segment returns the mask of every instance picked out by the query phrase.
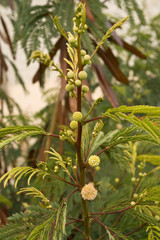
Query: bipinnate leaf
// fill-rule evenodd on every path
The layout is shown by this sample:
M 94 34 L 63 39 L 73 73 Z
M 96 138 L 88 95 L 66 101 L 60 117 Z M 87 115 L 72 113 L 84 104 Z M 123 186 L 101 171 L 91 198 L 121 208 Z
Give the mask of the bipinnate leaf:
M 43 178 L 48 175 L 50 175 L 50 174 L 40 169 L 33 168 L 28 166 L 29 167 L 16 167 L 12 169 L 3 175 L 0 179 L 0 184 L 4 179 L 4 187 L 5 187 L 10 179 L 13 178 L 15 179 L 15 186 L 16 188 L 19 181 L 21 178 L 30 174 L 30 176 L 28 178 L 28 184 L 29 186 L 32 177 L 36 174 L 39 176 L 42 176 Z
M 149 155 L 145 154 L 143 155 L 139 155 L 137 158 L 137 160 L 141 161 L 145 161 L 150 163 L 154 165 L 160 165 L 160 156 L 158 155 Z
M 58 16 L 55 16 L 54 19 L 51 15 L 51 18 L 53 21 L 56 27 L 61 34 L 64 38 L 68 39 L 67 36 L 66 32 L 64 30 L 59 21 Z
M 125 105 L 121 106 L 117 108 L 111 108 L 106 111 L 106 112 L 113 113 L 118 112 L 125 113 L 129 113 L 138 114 L 136 113 L 144 114 L 148 116 L 155 116 L 160 117 L 160 107 L 151 106 L 145 105 L 127 106 L 123 106 Z
M 8 144 L 14 141 L 20 141 L 29 136 L 43 135 L 47 135 L 46 131 L 43 129 L 39 127 L 35 126 L 11 126 L 4 128 L 0 129 L 0 138 L 3 138 L 0 141 L 0 149 L 1 149 Z

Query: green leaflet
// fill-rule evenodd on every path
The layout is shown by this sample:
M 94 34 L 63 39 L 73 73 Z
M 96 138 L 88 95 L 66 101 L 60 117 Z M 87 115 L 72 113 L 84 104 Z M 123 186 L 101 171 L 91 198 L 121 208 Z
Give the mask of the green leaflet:
M 136 158 L 140 161 L 144 161 L 144 160 L 151 163 L 151 164 L 156 165 L 160 165 L 160 156 L 158 155 L 140 155 Z
M 51 17 L 56 27 L 61 34 L 64 38 L 68 39 L 67 36 L 67 35 L 60 23 L 58 18 L 56 15 L 53 19 L 52 17 L 52 15 Z
M 152 225 L 151 225 L 147 227 L 146 232 L 148 232 L 148 240 L 159 240 L 160 238 L 160 227 Z
M 0 195 L 0 205 L 4 205 L 10 208 L 11 206 L 12 208 L 12 203 L 9 199 L 2 195 Z
M 35 126 L 11 126 L 4 128 L 0 129 L 0 137 L 2 137 L 5 139 L 1 139 L 0 144 L 0 149 L 1 149 L 5 146 L 13 141 L 20 141 L 29 136 L 43 135 L 47 135 L 46 131 L 43 129 L 39 127 Z M 17 134 L 13 136 L 10 136 L 10 134 Z M 8 136 L 9 134 L 9 137 Z
M 46 175 L 50 175 L 50 174 L 40 169 L 36 169 L 28 166 L 29 167 L 16 167 L 12 169 L 8 172 L 3 175 L 0 179 L 0 183 L 1 182 L 5 179 L 4 184 L 4 188 L 8 182 L 11 178 L 14 178 L 15 180 L 15 187 L 16 187 L 19 181 L 22 177 L 27 175 L 30 174 L 31 174 L 28 179 L 28 186 L 30 183 L 30 181 L 34 174 L 38 174 L 38 175 L 43 177 L 43 179 Z
M 57 212 L 56 219 L 55 227 L 54 229 L 54 233 L 53 240 L 62 240 L 63 235 L 66 235 L 65 227 L 66 223 L 66 217 L 67 207 L 67 203 L 64 199 L 64 201 L 62 201 L 59 208 Z
M 146 189 L 142 192 L 143 196 L 143 200 L 146 201 L 156 201 L 160 202 L 160 186 L 157 186 L 153 187 Z M 156 206 L 152 206 L 152 208 L 154 207 Z M 157 213 L 158 208 L 156 211 Z M 160 214 L 160 209 L 159 212 Z
M 136 106 L 121 106 L 117 108 L 111 108 L 106 111 L 107 114 L 107 112 L 112 113 L 118 112 L 125 113 L 131 113 L 135 114 L 138 113 L 154 116 L 159 116 L 160 114 L 160 107 L 151 106 L 143 105 L 138 105 Z
M 26 188 L 21 188 L 19 192 L 17 192 L 17 194 L 26 193 L 26 195 L 33 195 L 33 198 L 41 198 L 44 203 L 49 206 L 49 204 L 51 208 L 50 202 L 44 195 L 44 194 L 37 189 L 33 187 L 28 187 Z
M 133 115 L 128 115 L 128 116 L 122 113 L 117 113 L 116 115 L 127 121 L 128 121 L 134 124 L 138 127 L 142 129 L 148 133 L 159 145 L 160 143 L 160 132 L 159 127 L 154 124 L 155 123 L 150 120 L 150 119 L 146 117 L 147 118 L 140 119 Z
M 118 130 L 115 130 L 111 131 L 105 135 L 104 134 L 101 130 L 98 135 L 94 141 L 92 147 L 90 151 L 89 156 L 101 145 L 104 143 L 109 142 L 109 141 L 112 137 Z
M 34 228 L 35 229 L 31 232 L 30 236 L 26 239 L 29 240 L 38 240 L 36 239 L 43 240 L 48 240 L 49 238 L 50 233 L 55 217 L 55 213 L 53 213 L 53 215 L 42 224 Z

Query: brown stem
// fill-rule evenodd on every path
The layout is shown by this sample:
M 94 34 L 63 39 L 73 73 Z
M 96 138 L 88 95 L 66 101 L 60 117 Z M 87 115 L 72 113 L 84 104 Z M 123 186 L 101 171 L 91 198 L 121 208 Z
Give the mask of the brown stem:
M 60 177 L 53 176 L 54 178 L 64 182 L 68 184 L 73 186 L 80 187 L 79 185 L 74 184 L 67 181 L 61 177 L 59 176 Z
M 93 118 L 83 122 L 83 124 L 90 123 L 88 122 L 96 121 L 100 119 L 103 119 L 105 117 L 101 116 L 99 117 Z
M 148 224 L 146 223 L 145 223 L 141 225 L 134 230 L 126 234 L 125 235 L 125 236 L 129 236 L 136 232 L 144 226 Z
M 78 123 L 78 133 L 76 145 L 77 156 L 79 169 L 80 175 L 80 185 L 83 186 L 85 185 L 85 180 L 84 167 L 82 158 L 81 153 L 81 145 L 82 131 L 82 127 L 81 123 Z M 90 238 L 89 218 L 89 212 L 88 214 L 87 204 L 86 202 L 82 197 L 81 200 L 83 211 L 84 219 L 85 235 L 86 239 L 89 240 Z M 78 61 L 79 71 L 82 71 L 83 69 L 81 57 L 81 36 L 82 35 L 78 34 L 78 49 L 77 47 Z M 78 87 L 77 90 L 77 111 L 80 111 L 81 113 L 81 87 Z
M 98 156 L 107 150 L 117 145 L 119 143 L 115 144 L 110 146 L 108 146 L 101 151 L 97 154 L 96 155 Z
M 65 199 L 67 201 L 71 195 L 80 190 L 78 189 L 76 189 L 72 191 Z
M 102 226 L 108 231 L 110 232 L 110 234 L 114 237 L 115 237 L 117 236 L 113 233 L 111 231 L 107 226 L 102 223 L 99 219 L 92 216 L 92 218 Z
M 135 207 L 135 205 L 139 204 L 137 203 L 133 206 L 129 206 L 121 210 L 109 212 L 105 212 L 93 213 L 89 213 L 92 215 L 105 215 L 110 214 L 121 213 L 131 209 Z

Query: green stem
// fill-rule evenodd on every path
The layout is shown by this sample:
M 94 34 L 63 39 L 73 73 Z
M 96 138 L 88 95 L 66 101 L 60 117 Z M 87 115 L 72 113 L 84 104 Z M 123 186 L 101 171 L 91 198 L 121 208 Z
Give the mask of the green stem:
M 77 153 L 78 163 L 80 174 L 80 185 L 83 187 L 85 184 L 85 173 L 84 166 L 81 154 L 81 147 L 82 131 L 82 127 L 81 123 L 78 123 L 78 133 L 76 145 L 76 149 Z M 89 219 L 89 215 L 87 207 L 87 205 L 86 201 L 82 198 L 81 200 L 83 212 L 84 219 L 85 235 L 86 239 L 89 240 L 90 238 L 90 234 Z M 78 38 L 78 46 L 77 50 L 78 58 L 79 71 L 82 71 L 83 69 L 81 58 L 81 37 L 79 33 Z M 78 87 L 77 90 L 77 111 L 80 111 L 81 113 L 81 87 Z

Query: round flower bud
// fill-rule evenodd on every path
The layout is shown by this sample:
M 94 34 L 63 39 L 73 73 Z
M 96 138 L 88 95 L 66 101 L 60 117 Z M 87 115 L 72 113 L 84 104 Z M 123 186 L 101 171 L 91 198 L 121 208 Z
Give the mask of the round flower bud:
M 76 86 L 79 87 L 80 87 L 82 83 L 81 82 L 80 80 L 76 80 L 75 83 Z
M 122 124 L 118 123 L 117 125 L 116 123 L 116 127 L 119 131 L 120 130 L 123 128 Z
M 135 176 L 134 178 L 133 176 L 131 179 L 132 182 L 135 182 L 136 180 Z
M 74 73 L 71 69 L 67 74 L 67 77 L 71 79 L 72 78 L 74 78 Z
M 75 121 L 81 121 L 83 117 L 82 113 L 78 111 L 77 111 L 73 113 L 73 116 L 72 116 Z
M 73 17 L 73 21 L 75 22 L 76 21 L 76 17 Z
M 86 62 L 90 60 L 90 56 L 88 54 L 84 56 L 84 61 L 86 61 Z
M 131 206 L 135 206 L 136 203 L 133 201 L 129 204 L 131 204 Z
M 82 188 L 81 193 L 83 199 L 86 200 L 94 200 L 96 198 L 97 194 L 98 191 L 95 189 L 93 183 L 88 183 L 90 184 L 87 184 Z
M 54 170 L 58 170 L 58 166 L 56 166 L 55 165 Z
M 160 220 L 160 216 L 156 215 L 155 218 L 158 222 Z
M 86 30 L 87 30 L 88 27 L 86 23 L 84 26 L 85 31 Z
M 87 78 L 87 73 L 84 71 L 80 71 L 78 75 L 81 81 L 82 80 Z
M 69 92 L 69 96 L 71 97 L 74 97 L 74 92 Z
M 67 92 L 69 92 L 73 90 L 75 86 L 73 85 L 75 84 L 67 84 L 65 88 Z
M 78 127 L 78 122 L 74 120 L 75 121 L 71 121 L 70 123 L 70 127 L 73 129 L 77 129 Z
M 100 166 L 95 166 L 95 170 L 98 171 L 100 170 Z
M 92 65 L 90 64 L 92 63 L 90 59 L 88 62 L 87 60 L 87 64 L 90 65 Z
M 73 166 L 73 170 L 76 170 L 78 168 L 75 166 Z
M 89 158 L 88 162 L 90 166 L 95 167 L 93 166 L 98 166 L 100 163 L 100 158 L 96 155 L 91 155 Z
M 81 50 L 81 55 L 84 56 L 86 55 L 86 51 L 85 50 Z
M 136 193 L 134 193 L 133 198 L 137 199 L 138 198 L 138 194 Z
M 87 93 L 89 91 L 89 87 L 87 85 L 83 85 L 82 88 L 82 92 Z
M 120 179 L 119 181 L 119 178 L 116 178 L 114 179 L 115 183 L 119 183 Z

